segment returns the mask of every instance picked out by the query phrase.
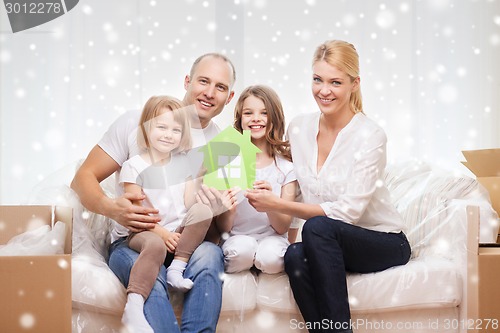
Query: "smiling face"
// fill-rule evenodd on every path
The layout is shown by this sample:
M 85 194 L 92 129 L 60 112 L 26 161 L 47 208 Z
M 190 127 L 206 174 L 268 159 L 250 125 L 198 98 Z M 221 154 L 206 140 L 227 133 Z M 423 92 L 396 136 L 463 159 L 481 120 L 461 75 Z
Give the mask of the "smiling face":
M 230 64 L 223 59 L 212 56 L 203 57 L 200 62 L 195 65 L 194 69 L 190 75 L 186 76 L 184 86 L 186 90 L 184 101 L 186 105 L 195 105 L 201 125 L 202 129 L 207 126 L 211 119 L 221 113 L 225 105 L 229 103 L 233 97 L 234 93 L 231 89 L 233 82 L 233 73 Z
M 312 92 L 321 112 L 326 116 L 331 115 L 336 115 L 340 116 L 349 113 L 354 113 L 349 104 L 352 93 L 359 89 L 359 76 L 353 80 L 344 72 L 322 60 L 314 62 L 313 69 Z
M 244 100 L 242 109 L 241 122 L 241 128 L 244 130 L 251 130 L 251 138 L 254 143 L 260 140 L 265 140 L 267 122 L 268 120 L 267 111 L 263 101 L 259 98 L 253 95 L 250 95 Z
M 168 109 L 162 109 L 161 114 L 150 121 L 149 128 L 148 138 L 150 145 L 151 153 L 159 160 L 169 157 L 171 152 L 179 146 L 181 141 L 183 130 L 182 125 L 174 119 L 174 113 Z

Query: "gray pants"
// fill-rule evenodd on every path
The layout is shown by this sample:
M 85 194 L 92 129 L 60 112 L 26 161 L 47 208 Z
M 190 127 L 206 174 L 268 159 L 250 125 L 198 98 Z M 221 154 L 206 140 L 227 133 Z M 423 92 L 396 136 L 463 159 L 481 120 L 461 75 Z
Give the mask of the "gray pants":
M 128 238 L 128 246 L 139 253 L 139 256 L 131 269 L 127 293 L 136 293 L 141 294 L 146 300 L 152 289 L 161 266 L 164 262 L 167 254 L 167 248 L 162 238 L 157 234 L 151 231 L 144 231 L 131 234 Z M 178 231 L 181 235 L 174 256 L 189 259 L 194 251 L 204 240 L 212 220 L 212 210 L 207 206 L 196 202 L 188 211 Z

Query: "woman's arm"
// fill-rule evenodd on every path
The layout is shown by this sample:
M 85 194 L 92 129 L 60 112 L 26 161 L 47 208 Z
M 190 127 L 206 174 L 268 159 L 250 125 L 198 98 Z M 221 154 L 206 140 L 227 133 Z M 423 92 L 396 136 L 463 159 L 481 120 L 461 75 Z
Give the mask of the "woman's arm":
M 315 216 L 325 216 L 325 213 L 319 204 L 310 204 L 286 200 L 271 194 L 269 191 L 257 189 L 258 190 L 248 190 L 245 195 L 252 206 L 259 212 L 274 212 L 284 214 L 301 218 L 306 220 Z
M 278 234 L 282 235 L 288 231 L 293 217 L 290 215 L 281 213 L 274 211 L 267 211 L 268 218 L 272 227 Z M 297 181 L 292 181 L 282 186 L 281 191 L 280 198 L 284 200 L 290 201 L 294 201 L 296 197 L 297 191 Z M 263 181 L 256 181 L 254 184 L 254 189 L 260 189 L 270 191 L 269 195 L 272 194 L 272 189 L 271 185 L 267 182 Z

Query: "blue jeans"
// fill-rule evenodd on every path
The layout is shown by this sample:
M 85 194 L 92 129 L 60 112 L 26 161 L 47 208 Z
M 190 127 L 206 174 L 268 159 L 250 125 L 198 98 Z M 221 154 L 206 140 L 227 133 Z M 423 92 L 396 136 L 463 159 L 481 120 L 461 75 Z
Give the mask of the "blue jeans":
M 289 278 L 294 297 L 305 321 L 309 323 L 308 327 L 315 327 L 309 332 L 352 332 L 346 280 L 346 271 L 361 273 L 377 272 L 394 266 L 406 264 L 410 257 L 411 249 L 404 233 L 388 233 L 374 231 L 323 216 L 319 216 L 310 219 L 305 222 L 302 233 L 302 242 L 293 244 L 288 248 L 284 258 L 286 272 Z M 324 326 L 320 325 L 325 322 L 331 324 Z
M 216 332 L 216 327 L 222 303 L 222 276 L 224 269 L 222 250 L 215 244 L 208 242 L 203 242 L 192 255 L 183 276 L 190 279 L 194 282 L 193 288 L 184 295 L 181 330 L 178 324 L 172 307 L 169 300 L 166 281 L 166 266 L 162 266 L 152 290 L 145 303 L 144 310 L 145 316 L 155 333 L 196 332 Z M 127 243 L 123 237 L 110 245 L 109 266 L 125 287 L 127 287 L 131 268 L 139 254 L 127 246 Z

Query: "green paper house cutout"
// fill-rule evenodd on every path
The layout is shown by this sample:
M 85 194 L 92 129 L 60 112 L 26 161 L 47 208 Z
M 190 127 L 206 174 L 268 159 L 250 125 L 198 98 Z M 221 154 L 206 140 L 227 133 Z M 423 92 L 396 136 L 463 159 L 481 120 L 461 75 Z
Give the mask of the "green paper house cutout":
M 243 189 L 252 188 L 256 174 L 256 154 L 262 151 L 251 142 L 250 131 L 245 130 L 242 134 L 234 128 L 229 126 L 221 132 L 200 149 L 204 154 L 204 166 L 207 170 L 203 180 L 205 185 L 221 190 L 237 187 Z

